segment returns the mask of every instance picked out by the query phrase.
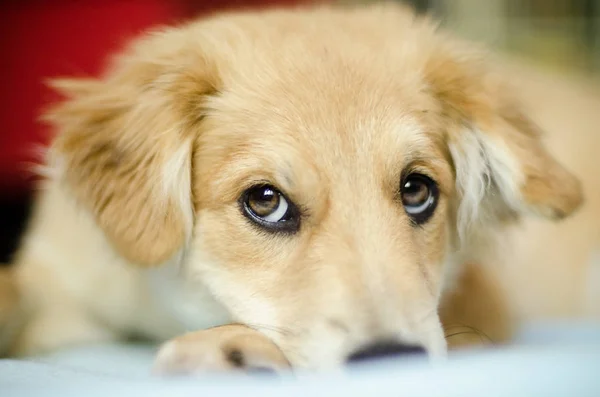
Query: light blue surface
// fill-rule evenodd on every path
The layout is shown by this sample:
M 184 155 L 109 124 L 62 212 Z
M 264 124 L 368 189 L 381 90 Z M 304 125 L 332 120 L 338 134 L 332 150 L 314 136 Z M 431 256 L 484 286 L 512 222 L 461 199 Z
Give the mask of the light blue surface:
M 98 396 L 220 396 L 291 396 L 313 397 L 324 396 L 475 396 L 479 397 L 560 396 L 600 396 L 600 328 L 592 325 L 571 326 L 559 325 L 549 325 L 523 331 L 519 343 L 509 348 L 465 353 L 451 356 L 447 362 L 431 364 L 421 359 L 401 360 L 354 368 L 343 373 L 276 378 L 209 377 L 198 379 L 156 379 L 148 374 L 154 352 L 153 347 L 129 345 L 96 346 L 58 353 L 48 357 L 27 361 L 0 360 L 0 396 L 59 396 L 63 397 Z

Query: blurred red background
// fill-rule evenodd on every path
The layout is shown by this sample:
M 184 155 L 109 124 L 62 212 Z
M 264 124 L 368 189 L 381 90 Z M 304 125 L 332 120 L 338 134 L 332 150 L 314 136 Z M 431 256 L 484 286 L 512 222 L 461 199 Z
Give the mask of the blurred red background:
M 0 5 L 0 40 L 3 56 L 0 72 L 0 119 L 2 123 L 2 131 L 0 135 L 0 195 L 20 194 L 30 188 L 31 180 L 27 169 L 35 159 L 35 146 L 47 142 L 48 134 L 36 120 L 44 106 L 54 99 L 53 94 L 42 84 L 45 78 L 63 75 L 96 75 L 104 65 L 107 54 L 120 48 L 126 40 L 153 25 L 173 23 L 187 19 L 199 14 L 225 8 L 297 4 L 300 0 L 223 0 L 219 1 L 199 0 L 38 0 L 9 0 Z
M 9 261 L 23 229 L 31 203 L 33 180 L 30 170 L 33 163 L 39 160 L 35 149 L 49 140 L 50 132 L 37 119 L 45 105 L 57 98 L 44 85 L 45 78 L 68 75 L 83 76 L 97 75 L 105 64 L 108 55 L 122 47 L 126 41 L 152 26 L 186 20 L 197 15 L 223 9 L 271 6 L 283 6 L 299 4 L 301 0 L 54 0 L 5 0 L 0 3 L 0 47 L 2 54 L 0 65 L 0 120 L 2 124 L 0 132 L 0 263 Z

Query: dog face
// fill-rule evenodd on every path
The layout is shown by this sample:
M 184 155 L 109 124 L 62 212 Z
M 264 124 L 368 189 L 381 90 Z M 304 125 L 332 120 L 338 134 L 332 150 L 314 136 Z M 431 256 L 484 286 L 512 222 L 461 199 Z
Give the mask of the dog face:
M 422 347 L 433 355 L 445 352 L 445 342 L 437 311 L 445 277 L 459 253 L 469 252 L 470 239 L 530 211 L 554 218 L 569 215 L 582 201 L 578 182 L 545 151 L 538 133 L 499 78 L 475 52 L 436 33 L 433 25 L 400 8 L 387 6 L 365 9 L 322 9 L 227 15 L 151 35 L 135 43 L 102 80 L 66 80 L 55 84 L 69 99 L 49 114 L 59 132 L 51 151 L 64 165 L 59 174 L 73 194 L 92 213 L 116 251 L 136 265 L 157 265 L 180 253 L 187 277 L 205 285 L 236 319 L 269 335 L 281 348 L 295 366 L 313 368 L 338 366 L 363 347 L 382 341 Z

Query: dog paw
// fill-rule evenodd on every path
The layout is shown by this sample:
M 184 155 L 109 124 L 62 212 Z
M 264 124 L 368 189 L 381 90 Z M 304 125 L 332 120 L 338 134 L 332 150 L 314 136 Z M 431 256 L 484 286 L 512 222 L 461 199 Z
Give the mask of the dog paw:
M 231 372 L 246 373 L 271 372 L 278 373 L 290 368 L 290 364 L 277 346 L 261 333 L 245 326 L 235 324 L 189 333 L 166 342 L 160 349 L 155 361 L 154 372 L 160 375 L 196 375 L 213 372 Z

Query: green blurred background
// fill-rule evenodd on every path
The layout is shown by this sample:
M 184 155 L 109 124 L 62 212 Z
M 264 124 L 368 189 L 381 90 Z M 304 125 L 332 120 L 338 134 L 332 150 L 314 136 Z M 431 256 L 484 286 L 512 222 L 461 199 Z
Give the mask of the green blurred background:
M 412 4 L 421 11 L 431 13 L 439 17 L 446 26 L 466 38 L 484 43 L 492 48 L 507 52 L 512 55 L 555 70 L 600 78 L 600 0 L 407 0 L 402 2 Z M 374 3 L 378 0 L 341 0 L 340 3 Z

